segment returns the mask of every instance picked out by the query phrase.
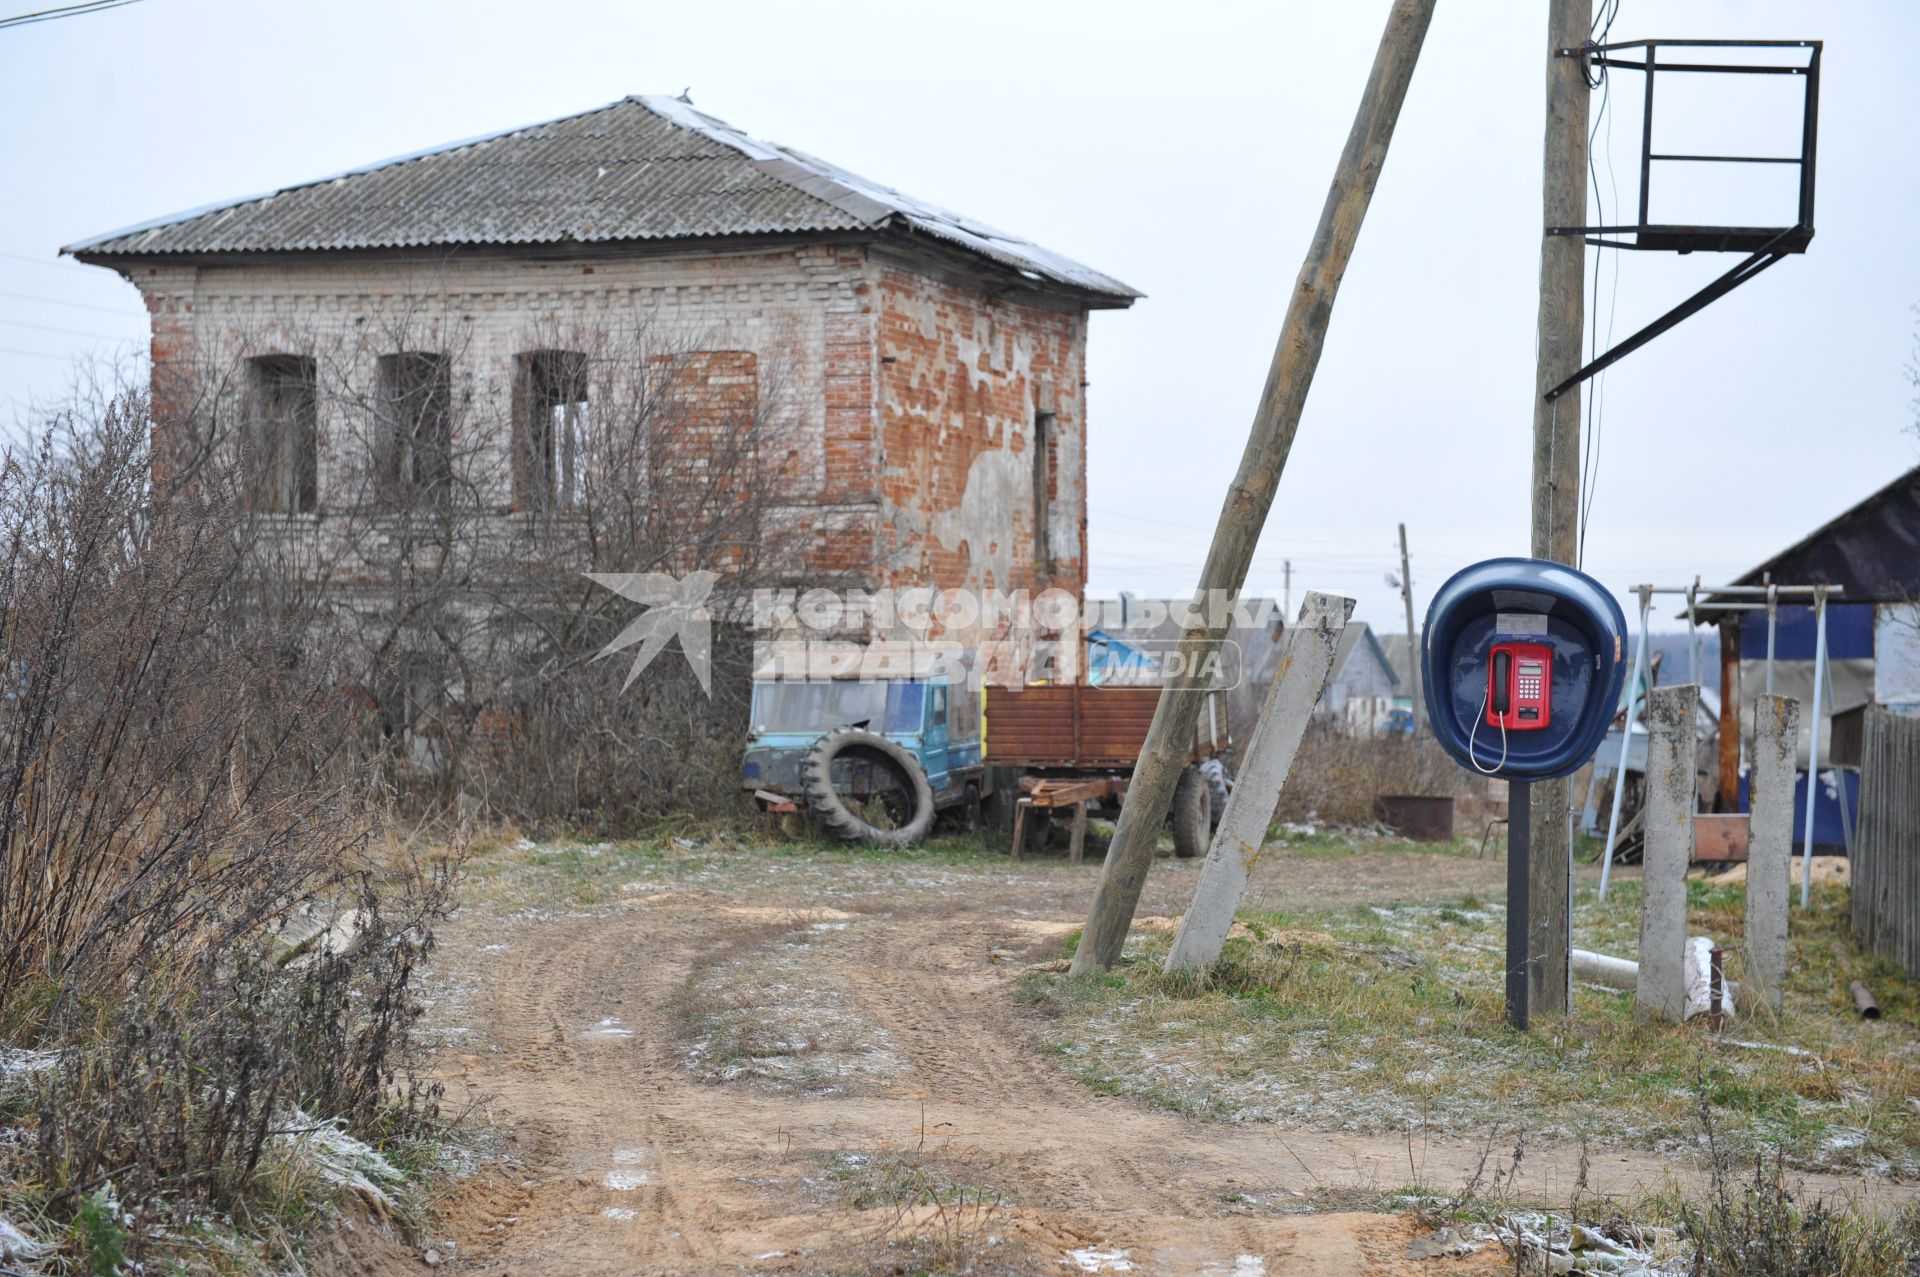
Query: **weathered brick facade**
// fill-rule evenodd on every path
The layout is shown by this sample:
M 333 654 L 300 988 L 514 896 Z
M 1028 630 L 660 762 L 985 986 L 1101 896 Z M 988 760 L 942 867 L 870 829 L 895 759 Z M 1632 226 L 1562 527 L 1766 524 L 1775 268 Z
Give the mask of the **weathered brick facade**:
M 654 342 L 675 348 L 670 393 L 711 413 L 709 430 L 723 430 L 765 394 L 783 454 L 758 470 L 780 513 L 775 535 L 792 540 L 795 585 L 1083 590 L 1086 540 L 1084 375 L 1087 310 L 1083 302 L 1032 288 L 1013 295 L 938 255 L 922 261 L 876 242 L 791 242 L 719 249 L 596 249 L 565 259 L 494 249 L 416 255 L 342 253 L 205 260 L 199 265 L 113 263 L 140 288 L 150 311 L 157 417 L 175 420 L 212 387 L 237 385 L 232 373 L 249 356 L 313 357 L 342 387 L 321 399 L 317 429 L 317 509 L 286 520 L 318 529 L 364 492 L 371 453 L 346 416 L 357 394 L 369 394 L 377 356 L 402 349 L 441 352 L 449 356 L 458 448 L 484 511 L 509 521 L 517 506 L 512 430 L 516 359 L 580 333 L 646 328 Z M 702 464 L 686 447 L 666 466 Z M 1034 444 L 1043 420 L 1048 439 L 1042 464 Z

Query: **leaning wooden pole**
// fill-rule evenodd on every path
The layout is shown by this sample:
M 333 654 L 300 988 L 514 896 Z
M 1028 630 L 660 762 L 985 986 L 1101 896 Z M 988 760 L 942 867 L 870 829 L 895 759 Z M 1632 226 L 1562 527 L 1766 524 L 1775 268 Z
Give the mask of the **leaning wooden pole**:
M 1582 391 L 1578 386 L 1549 402 L 1545 393 L 1580 368 L 1584 311 L 1584 237 L 1547 231 L 1586 224 L 1589 88 L 1585 58 L 1577 52 L 1590 36 L 1593 0 L 1549 0 L 1546 89 L 1547 99 L 1543 178 L 1543 229 L 1537 326 L 1536 396 L 1534 406 L 1531 547 L 1533 557 L 1578 565 L 1579 456 Z M 1571 778 L 1535 782 L 1530 788 L 1529 942 L 1527 970 L 1530 1012 L 1535 1015 L 1565 1015 L 1571 1007 Z
M 1229 616 L 1216 602 L 1238 596 L 1279 483 L 1323 346 L 1333 303 L 1376 184 L 1435 5 L 1435 0 L 1395 0 L 1364 94 L 1311 245 L 1295 286 L 1242 460 L 1225 500 L 1197 590 L 1200 617 L 1181 637 L 1179 674 L 1163 691 L 1131 781 L 1116 833 L 1109 849 L 1072 970 L 1079 974 L 1111 967 L 1121 951 L 1180 772 L 1185 765 L 1212 660 L 1224 636 Z

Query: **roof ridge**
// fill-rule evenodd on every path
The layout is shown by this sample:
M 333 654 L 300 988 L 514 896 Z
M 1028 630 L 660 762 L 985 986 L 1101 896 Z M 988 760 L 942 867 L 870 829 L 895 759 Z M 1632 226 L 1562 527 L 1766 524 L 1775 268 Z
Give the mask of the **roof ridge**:
M 1126 305 L 1140 294 L 1122 282 L 1030 241 L 870 179 L 800 150 L 760 139 L 693 106 L 685 97 L 629 95 L 611 103 L 413 152 L 269 191 L 179 212 L 68 244 L 60 252 L 90 260 L 119 256 L 420 247 L 438 244 L 645 240 L 721 234 L 820 233 L 858 230 L 924 234 L 992 262 L 1042 286 L 1059 286 Z M 422 161 L 460 156 L 499 143 L 497 157 L 454 158 L 419 175 L 384 176 Z M 595 193 L 592 184 L 611 170 L 598 161 L 604 151 L 639 161 L 621 166 L 622 180 Z M 551 150 L 580 158 L 551 158 L 538 134 L 556 128 Z M 608 123 L 555 128 L 604 114 Z M 555 177 L 525 180 L 535 169 Z M 654 154 L 687 149 L 705 155 Z M 697 160 L 712 166 L 703 180 Z
M 456 152 L 507 138 L 518 134 L 614 109 L 635 99 L 631 96 L 595 107 L 403 154 L 257 194 L 217 201 L 190 210 L 166 215 L 85 239 L 62 247 L 58 255 L 72 255 L 113 240 L 276 198 L 280 196 L 350 178 Z

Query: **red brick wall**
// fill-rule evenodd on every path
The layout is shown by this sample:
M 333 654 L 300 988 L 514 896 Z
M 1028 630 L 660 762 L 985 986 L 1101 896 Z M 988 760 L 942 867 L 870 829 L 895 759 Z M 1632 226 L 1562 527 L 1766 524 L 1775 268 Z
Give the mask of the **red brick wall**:
M 1082 595 L 1086 574 L 1084 367 L 1085 313 L 1001 300 L 897 266 L 883 265 L 879 272 L 881 560 L 886 579 L 896 584 L 1034 590 L 1056 587 Z M 1053 412 L 1049 528 L 1036 529 L 1032 454 L 1036 413 Z M 1044 531 L 1051 554 L 1036 553 Z

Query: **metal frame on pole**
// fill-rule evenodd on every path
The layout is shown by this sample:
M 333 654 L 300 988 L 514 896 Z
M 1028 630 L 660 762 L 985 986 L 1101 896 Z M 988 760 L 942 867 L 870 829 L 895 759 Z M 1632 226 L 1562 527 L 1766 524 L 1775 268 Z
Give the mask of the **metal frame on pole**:
M 1629 691 L 1606 840 L 1602 860 L 1599 900 L 1606 900 L 1614 860 L 1635 709 L 1633 692 L 1644 666 L 1650 676 L 1649 618 L 1652 595 L 1684 596 L 1688 601 L 1690 682 L 1699 682 L 1696 616 L 1703 595 L 1707 596 L 1704 606 L 1722 611 L 1765 611 L 1769 614 L 1766 672 L 1768 694 L 1772 693 L 1775 638 L 1778 601 L 1783 597 L 1812 597 L 1816 610 L 1816 684 L 1812 718 L 1813 750 L 1810 762 L 1817 765 L 1821 677 L 1828 678 L 1825 637 L 1825 613 L 1827 597 L 1844 593 L 1843 587 L 1826 585 L 1782 586 L 1771 582 L 1758 586 L 1703 586 L 1698 577 L 1688 586 L 1657 586 L 1645 584 L 1632 587 L 1640 599 L 1640 629 L 1628 678 Z M 1801 905 L 1806 905 L 1810 891 L 1813 783 L 1818 768 L 1810 765 Z

